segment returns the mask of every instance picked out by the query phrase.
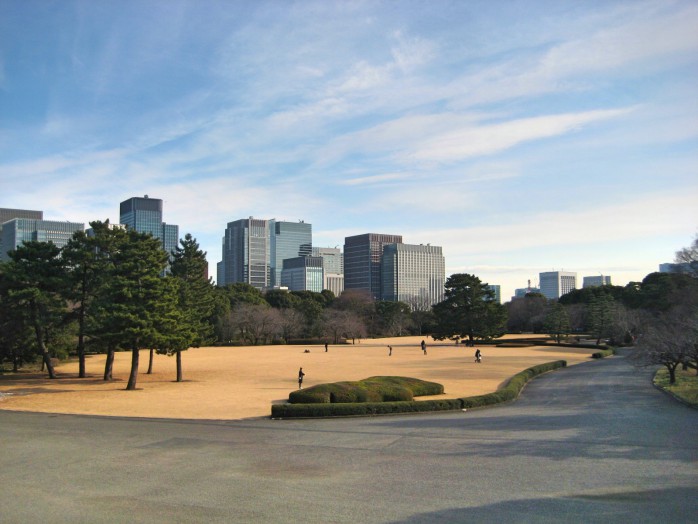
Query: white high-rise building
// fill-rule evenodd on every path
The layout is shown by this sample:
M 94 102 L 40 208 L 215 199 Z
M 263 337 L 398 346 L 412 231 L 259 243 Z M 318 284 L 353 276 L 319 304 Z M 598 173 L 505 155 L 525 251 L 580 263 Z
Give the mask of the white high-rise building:
M 558 299 L 563 295 L 571 291 L 576 288 L 577 272 L 572 272 L 553 271 L 539 273 L 540 291 L 547 299 Z
M 437 246 L 395 243 L 384 246 L 381 262 L 381 283 L 382 289 L 381 298 L 385 300 L 406 302 L 415 310 L 425 310 L 444 299 L 445 269 L 445 261 L 441 247 Z

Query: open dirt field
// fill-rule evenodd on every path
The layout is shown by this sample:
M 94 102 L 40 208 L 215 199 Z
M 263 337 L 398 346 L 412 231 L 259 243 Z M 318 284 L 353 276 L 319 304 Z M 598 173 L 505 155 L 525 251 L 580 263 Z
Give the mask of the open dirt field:
M 61 413 L 165 418 L 228 420 L 269 416 L 272 404 L 286 401 L 289 393 L 297 388 L 297 372 L 301 366 L 305 373 L 304 387 L 322 383 L 361 379 L 378 375 L 407 376 L 440 383 L 446 388 L 443 398 L 454 398 L 493 392 L 515 373 L 537 364 L 565 358 L 570 366 L 588 360 L 592 351 L 585 349 L 535 347 L 513 348 L 482 346 L 483 360 L 479 365 L 474 362 L 474 349 L 447 342 L 436 342 L 426 336 L 364 340 L 354 345 L 330 345 L 327 353 L 322 346 L 209 347 L 190 349 L 182 354 L 184 382 L 176 383 L 176 365 L 174 357 L 155 355 L 153 374 L 147 376 L 148 351 L 141 351 L 137 391 L 125 391 L 130 367 L 130 352 L 118 353 L 115 358 L 112 382 L 102 382 L 105 355 L 87 357 L 87 379 L 77 379 L 78 362 L 60 364 L 56 369 L 59 379 L 50 380 L 43 374 L 24 373 L 0 375 L 0 409 Z M 423 354 L 419 344 L 424 337 L 427 344 L 427 355 Z M 392 356 L 388 356 L 388 344 L 393 346 Z

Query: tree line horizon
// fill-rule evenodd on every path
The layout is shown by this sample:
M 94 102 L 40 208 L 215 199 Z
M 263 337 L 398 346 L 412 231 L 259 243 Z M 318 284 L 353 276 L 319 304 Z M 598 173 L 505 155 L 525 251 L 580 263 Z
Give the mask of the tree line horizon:
M 378 336 L 430 335 L 437 340 L 487 341 L 508 333 L 527 332 L 548 335 L 559 343 L 571 335 L 586 333 L 599 343 L 607 339 L 612 345 L 635 344 L 643 349 L 644 361 L 667 366 L 673 379 L 676 365 L 697 367 L 695 341 L 698 300 L 698 274 L 649 273 L 642 282 L 632 282 L 623 287 L 610 285 L 574 290 L 557 300 L 549 300 L 539 293 L 530 293 L 503 305 L 495 300 L 494 291 L 473 274 L 455 273 L 446 279 L 444 300 L 434 305 L 376 300 L 365 290 L 346 290 L 337 297 L 329 289 L 321 292 L 276 290 L 262 291 L 244 282 L 218 287 L 205 275 L 208 262 L 196 239 L 187 233 L 169 256 L 158 238 L 134 230 L 111 227 L 108 220 L 91 222 L 92 235 L 79 230 L 62 249 L 49 242 L 27 242 L 9 253 L 9 261 L 0 263 L 0 363 L 11 362 L 14 371 L 39 358 L 51 379 L 56 377 L 52 359 L 78 356 L 80 378 L 86 377 L 86 354 L 106 353 L 103 380 L 111 380 L 114 355 L 116 351 L 131 351 L 131 370 L 126 390 L 136 389 L 140 350 L 149 350 L 148 374 L 152 372 L 154 353 L 176 357 L 178 383 L 182 381 L 182 351 L 206 345 L 255 345 L 273 343 L 333 343 Z M 679 350 L 656 352 L 661 330 L 672 325 L 675 340 L 682 331 L 688 337 Z M 695 257 L 698 248 L 695 244 L 677 253 Z M 650 339 L 655 350 L 645 347 Z

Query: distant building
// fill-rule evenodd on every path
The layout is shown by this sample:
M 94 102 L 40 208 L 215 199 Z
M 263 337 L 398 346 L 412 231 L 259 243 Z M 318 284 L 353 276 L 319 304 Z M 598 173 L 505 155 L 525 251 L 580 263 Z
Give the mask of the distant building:
M 514 297 L 512 298 L 521 298 L 525 297 L 528 293 L 541 293 L 540 288 L 534 287 L 528 287 L 526 288 L 519 288 L 515 289 Z
M 553 272 L 543 272 L 539 274 L 540 291 L 547 299 L 558 299 L 563 295 L 571 291 L 576 288 L 577 273 L 571 272 L 551 271 Z
M 5 250 L 2 243 L 2 225 L 6 222 L 16 218 L 22 218 L 39 220 L 43 220 L 43 211 L 24 210 L 20 209 L 0 208 L 0 257 L 13 248 Z
M 583 277 L 583 288 L 596 287 L 607 285 L 611 285 L 611 276 L 598 275 L 600 276 L 587 276 Z
M 251 217 L 228 223 L 223 240 L 222 253 L 222 262 L 218 264 L 217 285 L 222 286 L 239 282 L 245 282 L 260 290 L 270 287 L 270 246 L 269 221 Z
M 58 221 L 42 220 L 22 218 L 15 218 L 4 223 L 2 230 L 2 242 L 3 250 L 0 259 L 5 260 L 9 260 L 7 253 L 17 248 L 24 242 L 34 241 L 45 242 L 50 242 L 60 248 L 64 247 L 76 231 L 84 231 L 85 228 L 84 223 L 78 223 L 63 221 Z
M 698 262 L 687 262 L 683 263 L 664 263 L 659 265 L 659 272 L 664 273 L 681 273 L 698 274 Z
M 374 299 L 381 299 L 381 261 L 384 245 L 402 243 L 402 235 L 396 235 L 368 233 L 345 238 L 344 251 L 344 290 L 352 289 L 369 291 Z
M 428 245 L 412 245 L 400 243 L 384 244 L 381 262 L 381 291 L 380 298 L 384 300 L 405 302 L 417 310 L 425 310 L 444 299 L 445 263 L 441 247 Z
M 322 257 L 323 265 L 323 289 L 327 289 L 333 292 L 335 296 L 339 296 L 344 289 L 344 269 L 343 256 L 340 249 L 327 247 L 312 247 L 312 255 Z
M 499 285 L 489 285 L 488 283 L 488 288 L 490 289 L 494 292 L 495 300 L 497 303 L 501 304 L 501 286 Z
M 281 272 L 281 286 L 287 287 L 291 291 L 311 291 L 319 293 L 323 290 L 323 262 L 321 257 L 308 256 L 291 258 L 283 260 L 283 268 Z
M 217 266 L 217 285 L 222 286 L 238 282 L 246 282 L 258 289 L 277 289 L 283 286 L 281 282 L 284 260 L 293 258 L 310 256 L 312 252 L 312 225 L 304 222 L 290 222 L 250 218 L 229 222 L 223 239 L 222 260 Z
M 269 222 L 270 244 L 270 270 L 271 286 L 279 286 L 281 283 L 281 273 L 284 267 L 283 260 L 299 257 L 306 257 L 312 255 L 312 225 L 303 221 L 293 222 L 270 220 Z
M 179 239 L 179 230 L 177 225 L 166 224 L 163 220 L 163 201 L 160 199 L 150 198 L 146 195 L 143 197 L 133 197 L 120 203 L 120 224 L 125 225 L 128 229 L 132 229 L 141 233 L 148 233 L 161 241 L 163 248 L 172 260 L 172 253 L 178 245 Z

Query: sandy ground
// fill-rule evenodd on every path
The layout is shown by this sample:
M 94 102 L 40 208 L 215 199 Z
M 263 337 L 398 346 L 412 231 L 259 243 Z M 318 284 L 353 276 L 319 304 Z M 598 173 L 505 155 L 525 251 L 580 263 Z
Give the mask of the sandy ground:
M 286 402 L 289 393 L 297 388 L 298 369 L 302 367 L 305 373 L 304 388 L 321 383 L 363 379 L 371 376 L 386 375 L 414 377 L 443 384 L 446 392 L 441 398 L 456 398 L 495 391 L 513 374 L 537 364 L 565 358 L 570 366 L 590 359 L 591 350 L 540 347 L 518 348 L 482 347 L 483 363 L 474 363 L 474 349 L 426 338 L 427 356 L 418 347 L 423 336 L 364 340 L 354 345 L 330 345 L 327 353 L 322 346 L 209 347 L 190 349 L 182 354 L 184 382 L 176 383 L 176 358 L 155 355 L 153 374 L 147 376 L 148 351 L 141 351 L 137 391 L 125 391 L 130 368 L 130 352 L 117 353 L 113 373 L 114 381 L 104 382 L 102 378 L 105 355 L 87 357 L 87 379 L 77 379 L 78 362 L 60 364 L 56 369 L 59 378 L 50 381 L 45 374 L 24 373 L 0 375 L 0 409 L 44 412 L 139 417 L 228 420 L 270 416 L 271 404 Z M 388 344 L 393 346 L 392 356 L 388 356 Z

